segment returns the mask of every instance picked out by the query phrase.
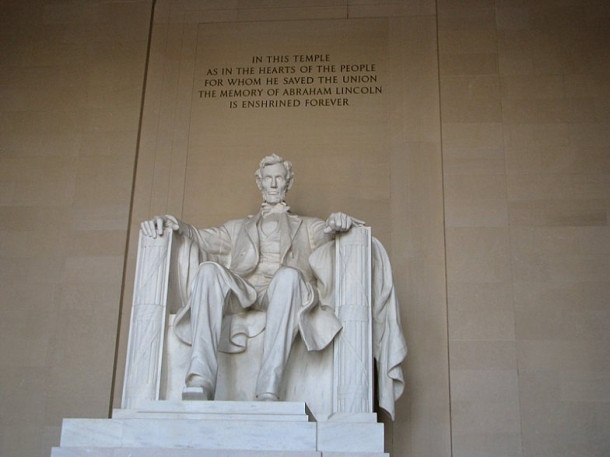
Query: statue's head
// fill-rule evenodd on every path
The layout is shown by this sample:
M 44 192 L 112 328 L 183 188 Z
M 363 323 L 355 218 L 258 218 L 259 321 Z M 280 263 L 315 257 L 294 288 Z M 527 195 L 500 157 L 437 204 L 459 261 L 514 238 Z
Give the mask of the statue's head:
M 294 176 L 292 170 L 292 166 L 291 162 L 285 160 L 277 154 L 273 154 L 263 158 L 260 163 L 259 167 L 255 174 L 257 185 L 262 194 L 264 201 L 271 204 L 275 204 L 285 201 L 287 191 L 292 187 Z

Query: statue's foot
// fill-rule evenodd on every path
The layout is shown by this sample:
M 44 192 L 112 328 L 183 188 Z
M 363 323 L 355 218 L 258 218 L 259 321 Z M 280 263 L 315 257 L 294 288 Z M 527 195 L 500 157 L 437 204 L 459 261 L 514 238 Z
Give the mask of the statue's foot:
M 183 390 L 182 395 L 182 400 L 197 401 L 204 401 L 213 399 L 213 391 L 208 388 L 205 379 L 201 376 L 196 374 L 192 374 L 187 377 L 186 382 L 186 386 Z
M 212 398 L 211 394 L 204 388 L 200 386 L 187 386 L 183 389 L 182 396 L 182 401 L 206 401 Z
M 268 392 L 266 392 L 256 396 L 257 401 L 277 401 L 280 399 L 279 398 L 276 394 Z

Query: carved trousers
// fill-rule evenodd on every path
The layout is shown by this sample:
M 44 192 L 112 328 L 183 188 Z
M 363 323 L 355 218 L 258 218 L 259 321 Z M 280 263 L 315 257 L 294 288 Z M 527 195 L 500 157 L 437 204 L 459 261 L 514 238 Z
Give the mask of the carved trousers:
M 278 394 L 282 377 L 298 327 L 298 310 L 310 294 L 310 287 L 299 270 L 288 267 L 280 267 L 271 280 L 265 293 L 257 296 L 256 289 L 246 281 L 226 268 L 214 262 L 206 262 L 201 264 L 193 283 L 189 300 L 191 309 L 192 351 L 190 364 L 187 374 L 187 384 L 192 376 L 197 375 L 203 378 L 203 387 L 210 392 L 215 392 L 218 364 L 218 343 L 221 335 L 222 321 L 225 315 L 239 313 L 250 307 L 266 311 L 266 322 L 264 335 L 262 363 L 255 390 L 257 396 L 264 393 Z

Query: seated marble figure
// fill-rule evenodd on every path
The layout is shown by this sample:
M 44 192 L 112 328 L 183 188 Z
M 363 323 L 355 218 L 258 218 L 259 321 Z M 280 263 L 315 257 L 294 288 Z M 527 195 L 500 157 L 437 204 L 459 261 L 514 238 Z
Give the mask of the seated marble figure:
M 144 236 L 154 238 L 161 236 L 168 227 L 198 252 L 198 266 L 182 280 L 186 283 L 184 303 L 174 319 L 174 332 L 179 339 L 190 346 L 190 358 L 182 398 L 186 400 L 210 400 L 214 398 L 218 369 L 218 352 L 238 352 L 246 350 L 247 339 L 264 331 L 262 357 L 255 392 L 258 400 L 280 400 L 280 386 L 295 338 L 300 335 L 308 351 L 318 351 L 327 347 L 341 330 L 342 326 L 333 309 L 328 290 L 332 285 L 329 248 L 335 236 L 364 223 L 344 213 L 333 213 L 325 220 L 293 214 L 285 200 L 294 178 L 291 163 L 274 154 L 262 159 L 255 175 L 263 200 L 260 211 L 243 219 L 229 221 L 217 228 L 196 228 L 170 215 L 158 216 L 141 224 L 141 231 Z M 372 302 L 373 354 L 377 362 L 379 405 L 393 414 L 393 402 L 402 393 L 403 379 L 400 365 L 406 354 L 387 255 L 378 241 L 373 240 L 373 297 Z M 264 314 L 263 328 L 247 318 L 252 313 Z

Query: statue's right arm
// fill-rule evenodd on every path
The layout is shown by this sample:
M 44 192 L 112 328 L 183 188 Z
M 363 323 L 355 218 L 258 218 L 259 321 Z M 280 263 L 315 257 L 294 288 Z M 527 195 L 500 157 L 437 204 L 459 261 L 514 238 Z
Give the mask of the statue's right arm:
M 226 227 L 198 229 L 191 225 L 183 222 L 171 215 L 165 215 L 163 216 L 157 216 L 150 220 L 141 223 L 141 230 L 144 235 L 153 238 L 158 236 L 162 236 L 165 229 L 170 228 L 175 231 L 180 235 L 189 238 L 199 245 L 202 250 L 210 254 L 227 255 L 231 249 L 231 243 L 229 234 Z

